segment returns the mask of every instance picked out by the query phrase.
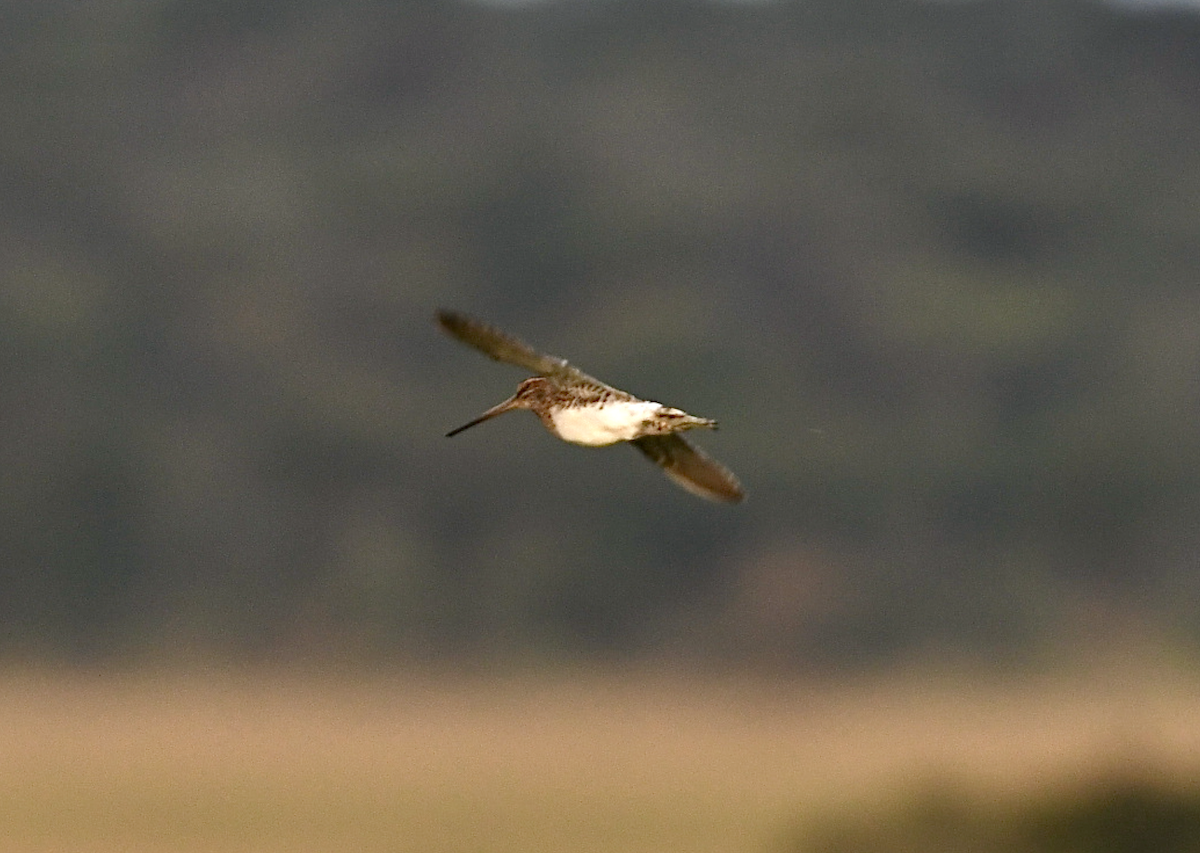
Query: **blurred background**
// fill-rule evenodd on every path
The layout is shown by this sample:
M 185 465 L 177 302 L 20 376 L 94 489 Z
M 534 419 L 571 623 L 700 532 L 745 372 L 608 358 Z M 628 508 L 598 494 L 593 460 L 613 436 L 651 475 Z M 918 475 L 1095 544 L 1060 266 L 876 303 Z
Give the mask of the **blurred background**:
M 48 780 L 9 823 L 28 849 L 60 849 L 47 816 L 98 793 L 53 793 L 86 753 L 103 779 L 151 720 L 163 728 L 156 750 L 200 748 L 185 735 L 234 718 L 251 746 L 290 713 L 310 713 L 281 754 L 345 728 L 347 711 L 381 703 L 364 736 L 432 742 L 419 717 L 454 743 L 479 730 L 520 769 L 526 712 L 563 709 L 565 743 L 599 729 L 648 737 L 640 709 L 671 709 L 676 684 L 696 730 L 663 713 L 683 755 L 718 728 L 763 736 L 763 762 L 795 731 L 809 744 L 860 702 L 893 709 L 827 757 L 889 745 L 904 713 L 932 744 L 960 714 L 923 729 L 926 678 L 978 710 L 944 681 L 990 679 L 998 702 L 1033 673 L 1052 685 L 995 722 L 1014 739 L 1049 719 L 1098 736 L 1059 756 L 1075 770 L 1102 755 L 1171 757 L 1200 769 L 1200 435 L 1200 7 L 1182 3 L 1021 0 L 565 0 L 478 2 L 100 0 L 0 4 L 0 494 L 0 658 L 7 673 L 8 759 L 19 753 Z M 450 342 L 431 322 L 441 305 L 476 314 L 624 389 L 722 422 L 697 441 L 741 476 L 750 497 L 740 507 L 710 505 L 680 491 L 627 447 L 585 450 L 554 441 L 531 416 L 503 418 L 448 442 L 444 433 L 509 395 L 524 374 Z M 772 795 L 747 790 L 731 839 L 753 821 L 775 828 L 742 847 L 706 824 L 677 849 L 807 849 L 818 844 L 784 770 Z M 1162 801 L 1170 773 L 1151 760 L 1114 789 L 1100 785 L 1100 816 L 1161 814 L 1187 845 L 1200 836 L 1200 803 Z M 1005 822 L 926 790 L 912 814 L 977 835 Z M 585 834 L 576 848 L 543 827 L 558 849 L 672 849 L 655 827 L 634 839 Z M 76 849 L 151 837 L 97 818 L 71 837 Z M 891 849 L 834 819 L 815 850 Z M 362 849 L 406 849 L 407 825 L 351 841 Z M 249 849 L 238 834 L 214 843 L 200 818 L 188 825 L 197 849 Z M 130 730 L 104 753 L 83 720 Z M 77 747 L 53 760 L 27 744 L 58 742 L 73 730 Z M 1005 738 L 986 728 L 963 738 L 985 751 Z M 463 712 L 505 707 L 513 726 Z M 410 849 L 459 849 L 436 832 Z M 716 776 L 708 793 L 730 803 Z

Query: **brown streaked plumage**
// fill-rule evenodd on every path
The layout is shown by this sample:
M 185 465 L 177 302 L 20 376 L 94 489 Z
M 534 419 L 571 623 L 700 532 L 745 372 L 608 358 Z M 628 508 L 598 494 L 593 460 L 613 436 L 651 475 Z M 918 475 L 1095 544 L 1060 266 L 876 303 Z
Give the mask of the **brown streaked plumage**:
M 435 315 L 440 326 L 447 333 L 496 360 L 524 368 L 538 374 L 522 382 L 514 395 L 471 421 L 447 433 L 449 437 L 510 410 L 527 409 L 535 413 L 550 432 L 566 441 L 587 446 L 602 446 L 623 441 L 631 443 L 682 488 L 712 501 L 739 502 L 745 495 L 735 475 L 686 441 L 679 433 L 692 428 L 716 429 L 716 422 L 638 398 L 587 375 L 563 359 L 540 352 L 495 327 L 454 311 L 440 310 Z

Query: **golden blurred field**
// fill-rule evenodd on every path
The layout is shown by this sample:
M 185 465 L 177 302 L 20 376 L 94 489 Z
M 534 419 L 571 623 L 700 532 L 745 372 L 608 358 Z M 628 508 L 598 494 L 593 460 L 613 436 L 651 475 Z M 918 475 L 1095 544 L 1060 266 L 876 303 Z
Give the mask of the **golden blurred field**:
M 146 853 L 150 851 L 562 851 L 689 851 L 800 851 L 807 827 L 841 814 L 872 821 L 926 790 L 952 791 L 974 803 L 1030 803 L 1115 776 L 1181 789 L 1200 776 L 1200 680 L 1177 672 L 1131 668 L 1088 675 L 966 679 L 917 673 L 834 682 L 688 677 L 646 671 L 496 677 L 411 675 L 325 676 L 264 672 L 104 673 L 8 671 L 0 676 L 0 845 L 4 850 Z

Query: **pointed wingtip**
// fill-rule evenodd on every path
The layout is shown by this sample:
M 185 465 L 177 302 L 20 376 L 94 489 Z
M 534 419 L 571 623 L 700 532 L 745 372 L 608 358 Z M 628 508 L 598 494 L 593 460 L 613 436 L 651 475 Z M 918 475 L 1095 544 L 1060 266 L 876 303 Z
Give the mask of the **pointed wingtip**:
M 680 471 L 664 467 L 663 471 L 671 480 L 684 489 L 694 495 L 713 502 L 733 505 L 742 503 L 745 498 L 745 493 L 739 482 L 730 474 L 727 481 L 715 484 L 706 477 L 703 482 L 692 477 Z M 726 469 L 722 473 L 729 474 Z
M 460 313 L 449 309 L 441 308 L 437 308 L 434 313 L 434 320 L 444 331 L 451 334 L 455 334 L 455 331 L 465 326 L 468 321 L 467 317 Z
M 649 436 L 634 440 L 632 444 L 662 469 L 671 480 L 689 492 L 707 500 L 730 504 L 741 503 L 745 497 L 745 492 L 735 475 L 724 466 L 687 442 L 677 433 L 659 436 Z

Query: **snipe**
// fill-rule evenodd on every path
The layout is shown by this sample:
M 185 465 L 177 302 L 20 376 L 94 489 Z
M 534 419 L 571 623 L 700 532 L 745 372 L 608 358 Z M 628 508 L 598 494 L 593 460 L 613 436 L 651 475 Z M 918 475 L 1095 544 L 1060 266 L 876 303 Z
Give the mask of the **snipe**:
M 726 502 L 739 502 L 745 495 L 739 482 L 729 470 L 687 442 L 679 433 L 696 428 L 716 429 L 716 421 L 694 416 L 653 401 L 642 400 L 591 377 L 560 358 L 540 353 L 525 343 L 488 324 L 453 311 L 439 310 L 435 317 L 445 332 L 496 360 L 521 367 L 538 374 L 522 382 L 514 395 L 468 423 L 447 433 L 448 437 L 506 412 L 525 408 L 535 413 L 550 432 L 565 441 L 586 446 L 602 446 L 629 441 L 679 485 L 702 498 Z

